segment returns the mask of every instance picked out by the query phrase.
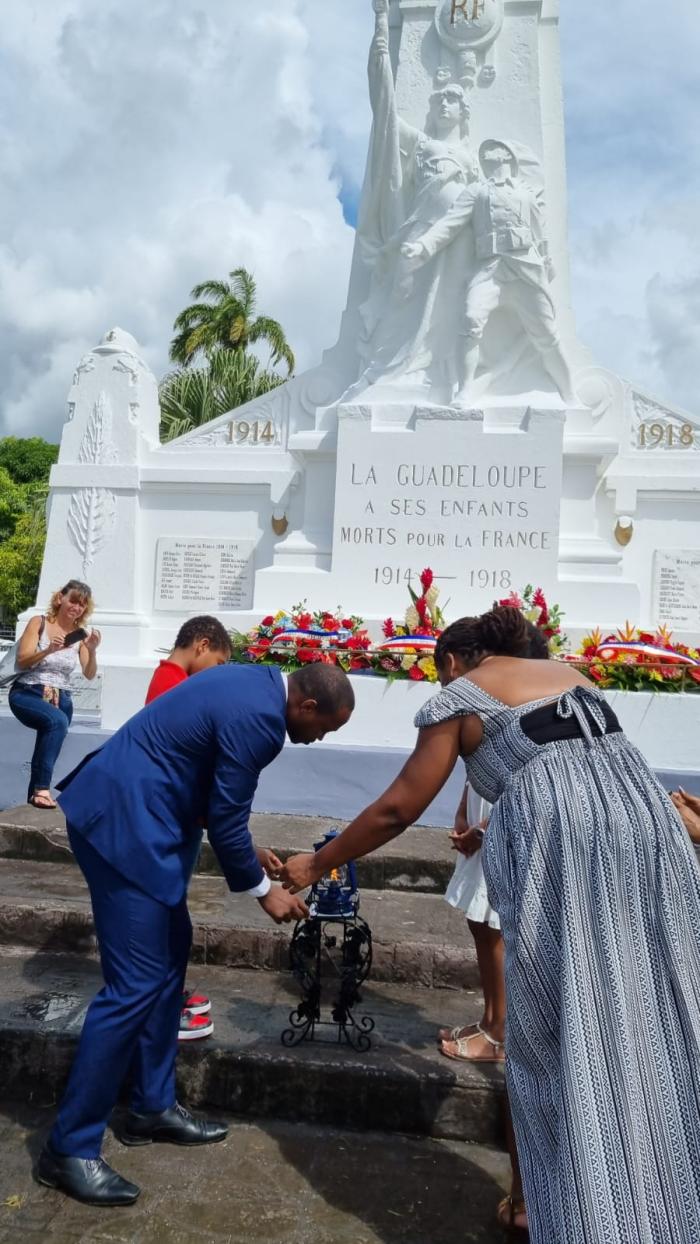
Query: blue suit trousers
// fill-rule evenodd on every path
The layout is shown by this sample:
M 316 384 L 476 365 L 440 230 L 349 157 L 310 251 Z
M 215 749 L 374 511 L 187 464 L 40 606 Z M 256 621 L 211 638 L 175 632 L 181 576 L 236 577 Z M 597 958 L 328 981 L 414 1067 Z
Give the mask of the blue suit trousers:
M 175 1068 L 181 1001 L 193 930 L 185 899 L 172 908 L 152 898 L 118 873 L 86 840 L 68 825 L 70 845 L 89 886 L 105 985 L 88 1007 L 77 1053 L 50 1140 L 51 1147 L 59 1154 L 92 1159 L 100 1154 L 104 1132 L 122 1084 L 130 1071 L 132 1076 L 132 1107 L 141 1113 L 159 1112 L 175 1105 Z

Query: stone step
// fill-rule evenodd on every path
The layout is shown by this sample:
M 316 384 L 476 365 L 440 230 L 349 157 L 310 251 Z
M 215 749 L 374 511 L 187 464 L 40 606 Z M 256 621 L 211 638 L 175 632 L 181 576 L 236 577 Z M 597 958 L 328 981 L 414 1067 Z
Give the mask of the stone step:
M 453 871 L 456 853 L 450 847 L 447 831 L 413 827 L 392 842 L 358 863 L 359 885 L 368 889 L 388 889 L 443 894 Z M 61 812 L 35 809 L 28 804 L 0 812 L 0 858 L 36 860 L 47 862 L 74 862 L 65 833 L 65 822 Z M 256 844 L 272 848 L 283 860 L 301 850 L 309 850 L 331 826 L 331 821 L 314 818 L 256 814 L 251 817 L 251 828 Z M 205 838 L 197 870 L 202 873 L 220 875 L 220 869 L 213 851 Z M 337 828 L 344 828 L 344 822 L 337 821 Z
M 364 988 L 356 1016 L 370 1015 L 376 1023 L 371 1050 L 361 1053 L 336 1040 L 328 1029 L 328 1045 L 315 1040 L 288 1049 L 280 1041 L 299 996 L 293 977 L 201 966 L 191 969 L 188 983 L 209 993 L 215 1027 L 213 1038 L 181 1045 L 178 1061 L 179 1095 L 191 1107 L 213 1106 L 239 1115 L 451 1138 L 489 1144 L 499 1141 L 502 1097 L 502 1067 L 495 1065 L 454 1062 L 439 1054 L 436 1043 L 437 1026 L 472 1022 L 479 1016 L 478 996 L 372 982 Z M 0 1013 L 0 1099 L 47 1105 L 57 1102 L 65 1083 L 87 1003 L 102 983 L 98 964 L 84 957 L 8 952 L 3 959 L 3 1007 Z
M 126 1212 L 85 1206 L 37 1185 L 31 1177 L 32 1163 L 52 1122 L 52 1110 L 10 1103 L 0 1114 L 0 1151 L 3 1155 L 0 1182 L 0 1239 L 8 1244 L 105 1244 L 319 1244 L 489 1244 L 506 1239 L 495 1229 L 495 1207 L 509 1185 L 507 1155 L 491 1147 L 393 1134 L 389 1144 L 385 1132 L 355 1133 L 342 1129 L 268 1120 L 233 1120 L 224 1112 L 230 1133 L 224 1143 L 184 1152 L 171 1144 L 126 1148 L 108 1131 L 104 1148 L 105 1160 L 143 1189 L 139 1201 Z M 208 1109 L 211 1118 L 220 1112 Z
M 438 988 L 476 988 L 479 982 L 475 951 L 465 918 L 436 895 L 386 890 L 363 890 L 359 912 L 372 929 L 374 954 L 372 975 L 375 980 Z M 0 946 L 97 956 L 88 891 L 79 869 L 67 864 L 46 865 L 37 861 L 0 859 Z M 283 972 L 288 969 L 289 928 L 275 926 L 256 901 L 246 896 L 232 896 L 221 877 L 198 875 L 191 882 L 189 903 L 193 926 L 192 963 Z

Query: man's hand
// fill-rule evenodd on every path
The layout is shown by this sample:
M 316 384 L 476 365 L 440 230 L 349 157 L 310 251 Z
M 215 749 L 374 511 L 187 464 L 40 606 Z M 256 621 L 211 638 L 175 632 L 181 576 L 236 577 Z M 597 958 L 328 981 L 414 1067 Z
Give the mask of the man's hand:
M 319 879 L 319 875 L 316 860 L 316 853 L 311 852 L 297 855 L 289 859 L 282 869 L 281 878 L 284 888 L 295 894 L 310 887 Z
M 310 912 L 303 900 L 294 896 L 279 886 L 273 886 L 266 895 L 258 899 L 261 906 L 276 924 L 289 923 L 308 918 Z
M 260 864 L 263 870 L 270 879 L 274 881 L 279 880 L 283 866 L 282 862 L 271 849 L 261 848 L 255 847 L 255 853 Z

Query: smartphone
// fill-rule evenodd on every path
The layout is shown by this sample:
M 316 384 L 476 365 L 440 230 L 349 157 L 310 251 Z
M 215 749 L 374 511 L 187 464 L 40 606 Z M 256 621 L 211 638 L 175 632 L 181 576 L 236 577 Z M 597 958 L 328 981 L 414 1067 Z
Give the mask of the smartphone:
M 65 636 L 64 647 L 68 647 L 84 640 L 88 637 L 88 632 L 83 628 L 79 628 Z

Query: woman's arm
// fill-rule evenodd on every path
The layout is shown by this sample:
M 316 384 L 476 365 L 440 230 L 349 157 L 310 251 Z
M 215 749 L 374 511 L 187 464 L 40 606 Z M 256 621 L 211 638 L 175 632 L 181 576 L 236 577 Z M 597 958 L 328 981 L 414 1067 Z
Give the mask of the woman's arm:
M 93 629 L 87 639 L 80 644 L 79 657 L 83 675 L 90 680 L 94 679 L 97 671 L 97 663 L 96 650 L 101 640 L 101 633 L 97 630 Z
M 29 621 L 19 641 L 16 664 L 20 670 L 29 670 L 43 661 L 48 654 L 60 650 L 64 645 L 62 638 L 56 637 L 50 640 L 48 647 L 40 651 L 37 650 L 42 619 L 38 615 Z
M 316 853 L 299 855 L 288 861 L 282 873 L 283 884 L 295 893 L 314 883 L 325 873 L 347 862 L 372 852 L 404 831 L 429 805 L 447 781 L 459 756 L 460 720 L 455 719 L 420 730 L 415 750 L 396 779 L 380 798 L 366 809 L 334 840 Z

